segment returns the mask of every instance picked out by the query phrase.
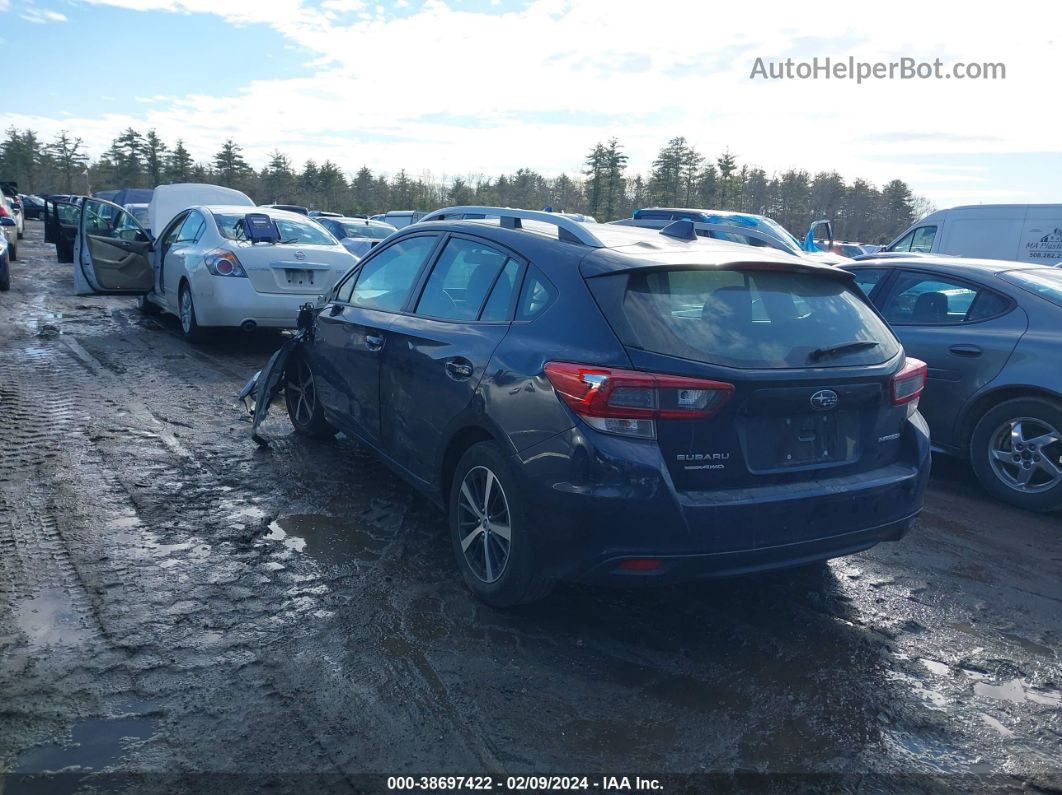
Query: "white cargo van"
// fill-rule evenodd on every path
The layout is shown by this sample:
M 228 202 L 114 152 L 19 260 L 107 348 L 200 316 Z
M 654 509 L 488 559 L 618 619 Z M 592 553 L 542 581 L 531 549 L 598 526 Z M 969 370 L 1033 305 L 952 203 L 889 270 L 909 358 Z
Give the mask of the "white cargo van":
M 1054 266 L 1062 263 L 1062 204 L 1018 205 L 1017 204 L 961 206 L 935 212 L 918 221 L 886 247 L 885 251 L 936 253 L 976 258 L 1014 260 Z

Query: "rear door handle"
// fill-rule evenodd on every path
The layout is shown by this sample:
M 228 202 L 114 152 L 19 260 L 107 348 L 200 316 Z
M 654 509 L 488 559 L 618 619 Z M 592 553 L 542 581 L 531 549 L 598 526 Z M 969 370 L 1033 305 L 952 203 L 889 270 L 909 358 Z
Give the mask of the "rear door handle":
M 365 337 L 366 347 L 373 352 L 381 350 L 384 344 L 384 337 L 381 335 L 373 335 L 367 334 Z
M 466 360 L 458 358 L 449 360 L 445 363 L 445 369 L 448 375 L 455 380 L 464 380 L 470 378 L 473 373 L 473 367 L 471 363 Z
M 957 344 L 949 347 L 949 351 L 955 355 L 967 357 L 977 357 L 983 354 L 983 349 L 979 346 L 967 344 Z

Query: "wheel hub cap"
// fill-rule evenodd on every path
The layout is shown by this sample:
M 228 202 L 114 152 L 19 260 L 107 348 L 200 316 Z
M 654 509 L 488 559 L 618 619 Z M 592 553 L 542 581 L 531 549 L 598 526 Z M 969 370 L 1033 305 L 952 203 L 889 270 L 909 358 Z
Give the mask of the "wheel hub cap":
M 1062 483 L 1062 434 L 1047 422 L 1036 418 L 1017 418 L 1002 424 L 991 436 L 988 453 L 990 466 L 997 478 L 1009 488 L 1022 493 L 1039 493 L 1047 491 Z

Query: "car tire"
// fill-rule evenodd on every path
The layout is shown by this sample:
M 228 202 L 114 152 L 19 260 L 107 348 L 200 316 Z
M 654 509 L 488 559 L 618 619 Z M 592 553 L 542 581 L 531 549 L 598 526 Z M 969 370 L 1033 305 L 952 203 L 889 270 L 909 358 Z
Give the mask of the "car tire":
M 178 317 L 183 337 L 192 344 L 200 344 L 206 341 L 209 337 L 207 330 L 200 326 L 197 321 L 193 297 L 189 286 L 185 282 L 180 288 L 178 302 Z
M 137 308 L 143 315 L 150 316 L 158 315 L 161 310 L 159 306 L 147 299 L 146 295 L 140 295 L 137 299 Z
M 0 276 L 0 292 L 5 292 L 10 290 L 10 273 L 9 268 L 5 265 L 2 276 Z
M 996 498 L 1021 508 L 1033 511 L 1051 511 L 1062 507 L 1062 404 L 1038 396 L 1005 401 L 986 412 L 974 428 L 969 449 L 972 467 L 983 487 Z
M 13 261 L 17 261 L 18 257 L 17 255 L 18 249 L 17 243 L 9 240 L 8 254 L 9 262 Z
M 297 354 L 289 359 L 284 374 L 284 390 L 285 402 L 291 424 L 297 433 L 314 439 L 325 439 L 335 437 L 336 430 L 325 418 L 323 409 L 317 396 L 316 384 L 312 370 L 304 357 Z
M 461 458 L 455 470 L 449 496 L 449 520 L 453 549 L 465 583 L 481 601 L 494 607 L 510 607 L 543 599 L 550 591 L 554 583 L 537 572 L 529 514 L 508 462 L 496 443 L 485 441 L 471 446 Z
M 74 260 L 73 241 L 63 241 L 56 243 L 57 259 L 59 263 L 72 263 Z

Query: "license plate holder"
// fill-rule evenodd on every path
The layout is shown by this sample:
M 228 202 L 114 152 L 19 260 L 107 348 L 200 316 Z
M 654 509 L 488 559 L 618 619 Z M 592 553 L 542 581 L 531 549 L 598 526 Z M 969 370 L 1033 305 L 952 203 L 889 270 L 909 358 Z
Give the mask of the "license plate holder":
M 764 416 L 749 418 L 745 431 L 749 468 L 753 471 L 768 471 L 825 464 L 835 464 L 853 460 L 860 454 L 858 413 L 853 412 L 833 411 L 791 415 Z
M 315 286 L 315 271 L 311 270 L 295 269 L 285 269 L 285 277 L 287 286 L 296 287 L 306 286 L 311 287 Z

